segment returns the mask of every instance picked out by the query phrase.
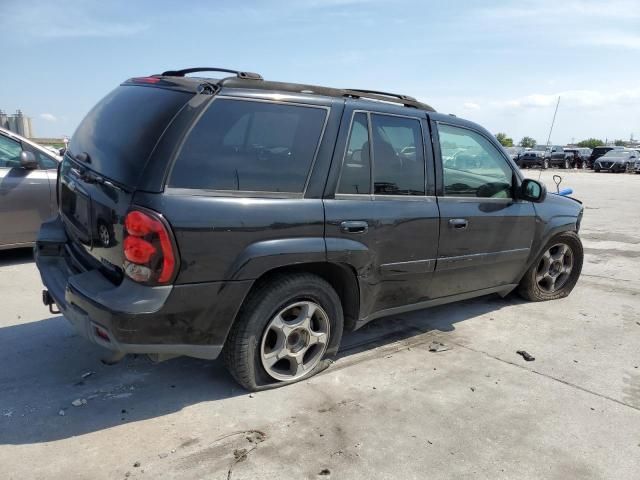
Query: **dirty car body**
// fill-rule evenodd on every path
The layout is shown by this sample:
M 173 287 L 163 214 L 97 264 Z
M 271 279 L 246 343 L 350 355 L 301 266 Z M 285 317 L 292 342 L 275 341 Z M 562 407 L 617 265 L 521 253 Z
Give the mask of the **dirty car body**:
M 331 354 L 338 350 L 340 331 L 358 328 L 372 319 L 492 293 L 505 295 L 516 287 L 556 234 L 578 231 L 583 208 L 578 201 L 549 194 L 536 182 L 527 180 L 489 132 L 474 123 L 440 113 L 408 96 L 272 82 L 241 72 L 222 80 L 187 77 L 181 72 L 166 72 L 162 75 L 130 79 L 114 90 L 88 114 L 72 138 L 64 158 L 58 185 L 59 215 L 41 227 L 35 254 L 45 288 L 44 303 L 59 309 L 87 339 L 116 352 L 190 356 L 213 359 L 225 350 L 227 363 L 242 360 L 235 343 L 256 320 L 248 317 L 278 292 L 288 289 L 293 307 L 279 299 L 265 311 L 275 319 L 254 333 L 263 355 L 256 368 L 273 380 L 296 380 L 316 372 L 318 367 L 300 367 L 292 377 L 277 368 L 268 369 L 269 342 L 277 342 L 287 363 L 311 350 Z M 296 316 L 303 308 L 313 308 L 304 329 L 285 316 Z M 455 160 L 447 166 L 442 163 L 446 148 L 455 148 Z M 295 278 L 302 292 L 307 282 L 317 286 L 297 295 Z M 240 380 L 247 388 L 258 389 L 264 384 Z M 331 290 L 324 297 L 314 291 Z

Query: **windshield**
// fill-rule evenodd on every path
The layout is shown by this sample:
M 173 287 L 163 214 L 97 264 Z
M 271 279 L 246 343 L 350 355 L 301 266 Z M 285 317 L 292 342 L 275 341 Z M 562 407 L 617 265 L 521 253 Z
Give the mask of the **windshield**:
M 542 145 L 537 145 L 531 149 L 534 151 L 545 151 L 549 149 L 550 147 Z
M 608 152 L 602 157 L 611 158 L 627 158 L 629 157 L 631 152 L 618 150 L 612 150 Z

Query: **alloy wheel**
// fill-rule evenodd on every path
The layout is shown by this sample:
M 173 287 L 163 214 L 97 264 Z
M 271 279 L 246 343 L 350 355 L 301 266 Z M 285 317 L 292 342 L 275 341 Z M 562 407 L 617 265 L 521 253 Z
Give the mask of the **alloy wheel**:
M 260 352 L 262 365 L 269 376 L 277 380 L 284 381 L 291 381 L 299 378 L 315 368 L 322 358 L 327 348 L 330 332 L 330 322 L 327 314 L 321 306 L 311 301 L 300 301 L 287 306 L 275 315 L 268 324 L 262 336 Z
M 548 293 L 553 293 L 559 290 L 566 284 L 570 277 L 573 268 L 574 258 L 573 252 L 569 246 L 563 243 L 552 245 L 544 254 L 539 261 L 536 271 L 536 281 L 540 289 Z

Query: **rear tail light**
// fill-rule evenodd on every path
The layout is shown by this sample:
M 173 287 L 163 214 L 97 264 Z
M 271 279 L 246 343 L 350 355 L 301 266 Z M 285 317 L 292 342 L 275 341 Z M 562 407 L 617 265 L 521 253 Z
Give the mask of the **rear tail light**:
M 169 226 L 159 214 L 146 210 L 133 210 L 128 213 L 125 219 L 125 236 L 123 244 L 124 254 L 124 272 L 133 280 L 141 283 L 162 284 L 169 283 L 174 277 L 177 270 L 176 259 L 176 251 Z

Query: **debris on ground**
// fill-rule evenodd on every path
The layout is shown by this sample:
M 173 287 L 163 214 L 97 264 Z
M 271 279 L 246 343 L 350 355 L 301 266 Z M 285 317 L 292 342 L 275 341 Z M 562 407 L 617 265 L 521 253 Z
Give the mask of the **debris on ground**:
M 233 453 L 235 458 L 236 462 L 241 462 L 247 459 L 247 449 L 243 448 L 241 449 L 235 449 Z
M 253 398 L 256 396 L 253 394 L 249 394 L 249 398 Z
M 59 410 L 58 415 L 61 416 L 65 416 L 65 412 L 64 409 L 60 409 L 62 410 Z
M 137 468 L 140 467 L 141 463 L 138 461 L 136 461 L 133 465 L 133 467 Z
M 75 407 L 79 407 L 87 404 L 87 400 L 83 398 L 82 399 L 78 398 L 80 399 L 76 399 L 70 403 Z
M 470 390 L 473 392 L 475 392 L 475 387 L 470 387 Z
M 520 350 L 516 352 L 517 354 L 522 356 L 526 361 L 534 361 L 535 359 L 535 357 L 534 357 L 527 352 L 523 350 Z
M 97 372 L 91 371 L 86 371 L 88 372 L 83 373 L 81 377 L 83 379 L 85 379 L 89 377 L 90 376 L 94 375 Z
M 431 352 L 441 352 L 445 351 L 450 350 L 450 347 L 442 343 L 437 341 L 433 341 L 429 346 L 428 350 Z
M 323 468 L 319 473 L 319 475 L 323 476 L 327 476 L 331 474 L 330 470 L 327 468 Z
M 245 437 L 248 442 L 251 443 L 257 444 L 263 442 L 266 438 L 266 434 L 263 432 L 257 430 L 253 430 L 249 432 L 249 434 Z

